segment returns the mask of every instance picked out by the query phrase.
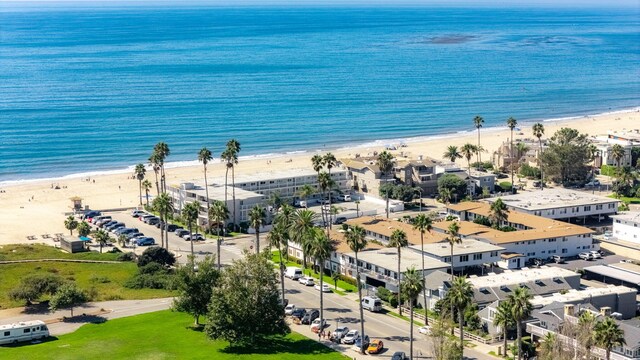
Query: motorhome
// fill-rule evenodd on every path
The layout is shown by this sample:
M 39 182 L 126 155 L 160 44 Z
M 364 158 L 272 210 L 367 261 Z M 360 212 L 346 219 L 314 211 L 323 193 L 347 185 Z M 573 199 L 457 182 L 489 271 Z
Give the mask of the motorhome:
M 287 277 L 294 280 L 297 280 L 303 277 L 303 273 L 301 269 L 296 267 L 287 267 L 285 274 L 285 277 Z
M 372 312 L 378 312 L 382 310 L 382 300 L 376 297 L 365 296 L 362 300 L 362 307 Z
M 5 325 L 0 325 L 0 345 L 7 344 L 17 343 L 19 342 L 43 339 L 49 336 L 49 331 L 46 324 L 42 321 L 36 320 L 34 321 L 28 321 Z

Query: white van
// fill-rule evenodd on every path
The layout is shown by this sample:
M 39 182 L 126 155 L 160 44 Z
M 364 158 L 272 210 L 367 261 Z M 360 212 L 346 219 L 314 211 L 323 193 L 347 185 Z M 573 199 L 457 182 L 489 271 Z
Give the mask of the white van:
M 49 336 L 49 331 L 45 323 L 39 320 L 30 321 L 4 325 L 0 325 L 0 345 L 6 344 L 10 344 L 38 339 L 43 339 Z
M 362 307 L 372 312 L 380 312 L 382 309 L 382 300 L 376 297 L 365 296 L 362 300 Z
M 338 198 L 339 200 L 344 201 L 346 202 L 351 201 L 351 195 L 347 194 L 341 194 L 343 195 L 339 195 Z
M 303 273 L 301 269 L 296 267 L 288 267 L 285 272 L 284 276 L 293 280 L 297 280 L 303 277 Z

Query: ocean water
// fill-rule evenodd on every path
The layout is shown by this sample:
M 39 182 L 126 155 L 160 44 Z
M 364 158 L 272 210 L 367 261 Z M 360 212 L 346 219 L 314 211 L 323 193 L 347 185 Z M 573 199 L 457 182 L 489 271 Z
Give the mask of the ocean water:
M 358 8 L 281 8 L 159 7 L 23 9 L 0 5 L 0 182 L 122 169 L 147 160 L 155 142 L 166 141 L 171 149 L 170 162 L 194 161 L 198 150 L 205 145 L 218 156 L 228 138 L 239 139 L 243 156 L 345 147 L 346 145 L 472 130 L 472 119 L 476 114 L 485 117 L 485 127 L 502 126 L 509 115 L 527 121 L 604 112 L 640 106 L 640 15 L 637 8 L 624 10 L 536 9 Z

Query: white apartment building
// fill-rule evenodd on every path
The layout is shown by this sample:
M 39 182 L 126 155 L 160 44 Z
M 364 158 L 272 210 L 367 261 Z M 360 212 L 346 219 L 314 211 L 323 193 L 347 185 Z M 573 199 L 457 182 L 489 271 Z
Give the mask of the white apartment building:
M 559 188 L 546 188 L 543 190 L 526 192 L 500 197 L 510 210 L 514 210 L 523 213 L 539 216 L 550 219 L 555 219 L 570 222 L 585 222 L 588 220 L 603 220 L 607 216 L 616 215 L 620 201 L 615 199 L 567 189 Z M 491 203 L 499 198 L 484 199 L 484 201 Z
M 612 216 L 613 220 L 613 229 L 612 233 L 614 238 L 621 240 L 640 244 L 640 212 L 625 212 L 618 215 Z
M 453 259 L 454 271 L 461 271 L 468 267 L 481 266 L 498 262 L 500 259 L 500 255 L 505 248 L 485 242 L 465 238 L 462 242 L 453 246 Z M 424 251 L 425 255 L 436 259 L 446 263 L 451 264 L 451 248 L 448 242 L 442 242 L 438 243 L 430 243 L 424 245 Z M 420 245 L 412 245 L 408 247 L 418 252 L 422 251 Z
M 640 131 L 638 129 L 631 131 L 610 131 L 605 135 L 596 136 L 592 141 L 598 150 L 597 158 L 594 160 L 597 167 L 604 165 L 618 166 L 618 164 L 611 154 L 611 150 L 614 144 L 621 145 L 625 151 L 624 157 L 620 161 L 620 166 L 633 166 L 632 161 L 631 149 L 635 146 L 640 146 Z
M 295 169 L 275 171 L 263 172 L 251 175 L 237 176 L 234 187 L 269 197 L 273 193 L 277 193 L 284 198 L 296 198 L 298 192 L 302 186 L 309 185 L 318 191 L 310 199 L 320 198 L 322 196 L 318 181 L 318 175 L 314 170 L 305 168 L 301 169 Z M 348 177 L 348 171 L 334 167 L 331 172 L 331 177 L 335 184 L 335 189 L 345 192 L 350 190 L 350 181 Z M 224 184 L 224 178 L 213 179 L 217 184 Z

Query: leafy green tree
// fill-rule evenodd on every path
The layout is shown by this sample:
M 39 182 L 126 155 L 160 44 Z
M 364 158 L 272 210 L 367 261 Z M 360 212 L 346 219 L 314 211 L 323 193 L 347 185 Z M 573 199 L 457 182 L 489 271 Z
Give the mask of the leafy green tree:
M 77 228 L 78 232 L 78 235 L 82 237 L 85 237 L 89 235 L 91 231 L 91 227 L 90 226 L 86 221 L 83 221 L 79 223 Z
M 128 239 L 127 239 L 126 235 L 122 234 L 120 234 L 117 238 L 117 242 L 120 246 L 125 247 L 126 243 Z
M 451 174 L 445 174 L 438 179 L 438 190 L 442 198 L 443 193 L 443 189 L 449 189 L 451 195 L 456 201 L 460 199 L 464 198 L 465 194 L 467 190 L 467 183 L 462 179 L 455 175 Z
M 59 287 L 55 294 L 51 298 L 49 304 L 51 310 L 55 311 L 59 309 L 64 309 L 69 308 L 71 312 L 71 317 L 73 317 L 73 308 L 87 301 L 89 297 L 73 283 L 65 283 Z
M 164 248 L 160 247 L 148 247 L 138 259 L 138 267 L 142 267 L 150 263 L 154 262 L 159 264 L 163 266 L 172 266 L 175 262 L 175 256 Z
M 360 268 L 358 258 L 358 253 L 366 248 L 367 244 L 366 235 L 366 231 L 360 226 L 350 226 L 345 234 L 346 241 L 351 251 L 354 252 L 356 271 L 356 277 L 358 288 L 359 306 L 360 324 L 361 328 L 360 333 L 363 339 L 365 337 L 363 307 L 362 306 L 362 283 L 360 275 Z M 364 354 L 364 342 L 361 342 L 362 346 L 360 350 Z
M 182 212 L 182 216 L 186 223 L 187 223 L 187 227 L 189 232 L 189 238 L 191 254 L 191 261 L 193 262 L 195 259 L 193 243 L 193 224 L 197 221 L 199 214 L 200 208 L 200 204 L 198 201 L 194 201 L 187 204 L 183 207 Z
M 215 200 L 212 205 L 208 212 L 209 222 L 215 223 L 217 228 L 217 267 L 220 271 L 221 263 L 220 255 L 221 249 L 221 231 L 224 227 L 224 223 L 229 217 L 229 211 L 225 203 L 219 200 Z
M 334 289 L 337 289 L 337 283 L 340 278 L 340 272 L 336 271 L 332 271 L 331 274 L 331 278 L 334 283 Z
M 473 120 L 474 126 L 476 127 L 478 134 L 478 142 L 477 147 L 479 148 L 481 147 L 480 138 L 480 130 L 482 127 L 484 123 L 484 119 L 480 116 L 475 116 Z M 477 160 L 480 164 L 481 160 L 481 156 L 479 151 L 477 154 L 478 156 Z
M 532 296 L 526 287 L 518 287 L 508 297 L 508 301 L 510 305 L 513 318 L 516 324 L 517 332 L 518 360 L 521 360 L 522 356 L 522 322 L 530 316 L 534 306 L 531 303 Z
M 541 155 L 540 161 L 542 165 L 542 169 L 546 176 L 557 183 L 561 183 L 565 184 L 574 181 L 584 181 L 588 172 L 587 165 L 591 158 L 589 150 L 590 142 L 587 135 L 579 133 L 576 129 L 562 128 L 555 133 L 548 141 L 548 147 Z
M 69 216 L 65 219 L 64 224 L 65 228 L 70 231 L 70 235 L 72 236 L 73 234 L 73 230 L 75 230 L 78 226 L 78 221 L 73 216 Z
M 414 303 L 424 287 L 423 276 L 421 275 L 422 271 L 418 272 L 414 267 L 407 269 L 400 285 L 400 291 L 409 302 L 410 312 L 410 353 L 409 358 L 413 360 L 413 343 L 414 313 Z
M 198 151 L 198 161 L 203 163 L 203 168 L 205 184 L 205 191 L 207 202 L 206 201 L 207 211 L 208 215 L 210 208 L 210 201 L 208 189 L 207 172 L 207 164 L 213 159 L 212 152 L 205 147 L 204 147 Z M 211 227 L 209 223 L 209 230 Z
M 62 277 L 58 275 L 49 273 L 35 273 L 33 274 L 28 274 L 22 277 L 18 286 L 9 291 L 9 297 L 13 300 L 24 300 L 28 306 L 34 301 L 37 301 L 42 295 L 49 294 L 54 294 L 63 283 L 64 282 Z
M 102 229 L 100 229 L 95 233 L 94 237 L 100 248 L 100 253 L 102 253 L 103 246 L 105 246 L 109 240 L 110 238 L 108 233 Z
M 230 342 L 232 346 L 254 344 L 258 341 L 271 336 L 286 335 L 290 330 L 285 320 L 283 305 L 281 303 L 277 284 L 278 280 L 272 266 L 263 254 L 255 254 L 245 253 L 245 258 L 234 261 L 230 267 L 224 269 L 217 284 L 213 289 L 205 332 L 210 339 L 222 339 Z
M 440 319 L 432 323 L 430 331 L 430 334 L 432 357 L 437 360 L 446 360 L 463 359 L 463 350 L 453 336 L 448 335 L 453 330 L 452 323 L 446 320 L 449 316 L 449 314 L 445 312 L 439 314 Z M 446 309 L 446 305 L 441 308 Z
M 409 245 L 408 239 L 406 234 L 403 230 L 395 229 L 392 233 L 389 240 L 387 246 L 396 248 L 397 252 L 397 260 L 398 264 L 397 271 L 398 293 L 398 298 L 399 314 L 402 315 L 402 307 L 400 285 L 402 276 L 401 275 L 401 248 Z
M 260 232 L 260 228 L 265 225 L 266 215 L 265 209 L 257 204 L 256 206 L 249 211 L 249 221 L 252 227 L 254 228 L 256 237 L 255 243 L 256 247 L 256 253 L 260 253 L 260 245 L 259 240 Z
M 426 232 L 431 232 L 433 227 L 432 226 L 432 221 L 431 217 L 421 213 L 415 217 L 413 225 L 413 229 L 420 232 L 421 246 L 421 251 L 422 269 L 425 269 L 424 258 L 424 236 Z M 427 307 L 426 304 L 427 299 L 426 296 L 426 286 L 422 286 L 423 294 L 423 299 L 425 302 L 425 308 Z M 424 271 L 421 271 L 422 277 L 422 281 L 423 285 L 425 284 Z M 425 316 L 425 324 L 428 325 L 429 323 L 428 316 Z
M 510 158 L 511 178 L 511 182 L 513 185 L 514 181 L 514 168 L 515 164 L 514 157 L 513 136 L 513 132 L 515 128 L 517 125 L 517 121 L 514 117 L 509 117 L 506 122 L 508 127 L 509 127 L 511 136 L 510 141 Z
M 330 258 L 333 251 L 335 251 L 335 243 L 320 229 L 315 229 L 315 233 L 311 245 L 311 255 L 319 262 L 320 272 L 320 323 L 322 327 L 324 316 L 324 305 L 323 300 L 324 292 L 321 290 L 324 282 L 325 261 Z M 317 334 L 320 338 L 321 331 Z
M 199 324 L 199 317 L 207 314 L 209 304 L 211 300 L 213 289 L 216 285 L 220 274 L 215 267 L 215 262 L 212 257 L 207 256 L 201 261 L 197 262 L 197 269 L 193 266 L 183 266 L 179 267 L 176 273 L 176 280 L 179 294 L 174 300 L 173 307 L 178 311 L 190 314 L 194 317 L 195 326 Z
M 597 345 L 605 349 L 606 360 L 610 360 L 611 349 L 616 346 L 622 346 L 626 344 L 624 336 L 624 332 L 612 318 L 608 317 L 598 323 L 595 327 L 595 336 Z
M 460 152 L 457 146 L 449 145 L 451 146 L 448 146 L 446 151 L 442 154 L 444 159 L 448 159 L 452 162 L 455 162 L 457 159 L 462 158 L 462 154 Z
M 507 221 L 509 211 L 506 205 L 500 197 L 497 200 L 491 203 L 490 207 L 489 216 L 488 218 L 492 225 L 495 229 L 501 228 L 503 223 Z
M 537 123 L 532 126 L 533 135 L 537 138 L 538 138 L 539 143 L 538 162 L 538 167 L 539 165 L 541 171 L 540 175 L 541 183 L 541 189 L 545 188 L 544 187 L 544 179 L 542 171 L 542 167 L 540 159 L 542 152 L 542 141 L 541 139 L 544 134 L 545 131 L 544 126 L 542 123 Z
M 141 163 L 136 165 L 134 171 L 134 175 L 139 182 L 139 204 L 142 205 L 142 182 L 144 179 L 146 173 L 146 169 L 144 164 Z

